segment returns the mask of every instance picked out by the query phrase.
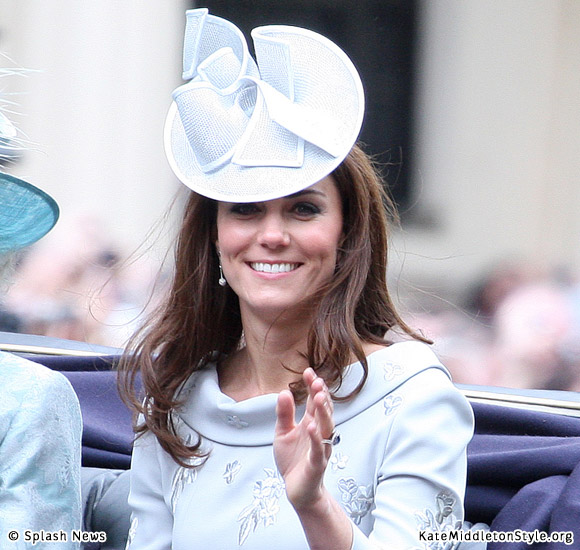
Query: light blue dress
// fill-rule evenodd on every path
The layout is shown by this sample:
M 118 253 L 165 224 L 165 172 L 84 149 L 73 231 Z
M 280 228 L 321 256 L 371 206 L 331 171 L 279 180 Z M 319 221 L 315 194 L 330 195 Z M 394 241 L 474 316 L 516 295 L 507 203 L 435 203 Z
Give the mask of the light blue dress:
M 351 520 L 354 537 L 352 550 L 427 548 L 447 548 L 446 543 L 439 545 L 422 542 L 420 532 L 439 533 L 462 527 L 466 474 L 466 447 L 473 433 L 473 413 L 466 399 L 453 385 L 446 370 L 427 346 L 416 341 L 395 344 L 368 356 L 369 376 L 363 388 L 352 400 L 335 403 L 334 419 L 341 436 L 340 443 L 335 446 L 325 476 L 325 485 Z M 130 534 L 130 550 L 190 550 L 194 548 L 218 550 L 308 550 L 308 544 L 298 518 L 286 497 L 283 480 L 276 469 L 272 447 L 275 427 L 277 394 L 270 394 L 236 402 L 220 391 L 215 364 L 189 377 L 179 396 L 183 404 L 175 416 L 177 428 L 186 442 L 195 442 L 201 433 L 203 450 L 210 453 L 208 459 L 195 461 L 196 469 L 180 468 L 162 448 L 150 432 L 136 441 L 133 457 L 130 503 L 134 517 Z M 338 396 L 345 396 L 355 389 L 361 379 L 362 367 L 356 362 L 346 369 Z M 298 420 L 303 412 L 303 405 L 297 411 Z
M 0 548 L 11 550 L 29 549 L 42 550 L 69 550 L 80 547 L 78 543 L 72 541 L 71 532 L 81 527 L 80 462 L 82 423 L 78 400 L 68 380 L 61 374 L 12 354 L 0 352 Z M 32 538 L 36 536 L 41 538 L 35 545 Z

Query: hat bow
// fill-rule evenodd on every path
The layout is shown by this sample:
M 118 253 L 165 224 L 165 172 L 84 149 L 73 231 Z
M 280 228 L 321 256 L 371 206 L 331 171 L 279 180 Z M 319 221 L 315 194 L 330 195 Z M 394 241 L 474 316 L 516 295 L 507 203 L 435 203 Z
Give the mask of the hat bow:
M 228 163 L 249 167 L 258 166 L 300 167 L 303 163 L 305 141 L 334 157 L 343 154 L 343 136 L 351 131 L 324 100 L 329 91 L 324 76 L 308 70 L 308 59 L 315 54 L 323 63 L 336 64 L 336 46 L 325 38 L 304 29 L 285 26 L 258 27 L 252 31 L 257 63 L 250 54 L 245 38 L 239 29 L 228 21 L 208 15 L 207 10 L 191 10 L 187 15 L 183 64 L 183 78 L 189 81 L 174 91 L 173 98 L 187 139 L 202 172 L 209 173 Z

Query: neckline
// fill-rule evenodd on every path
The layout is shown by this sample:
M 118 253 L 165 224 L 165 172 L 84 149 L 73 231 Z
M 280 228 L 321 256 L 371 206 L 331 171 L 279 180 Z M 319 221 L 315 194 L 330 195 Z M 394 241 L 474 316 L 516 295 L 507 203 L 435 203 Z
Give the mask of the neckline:
M 263 396 L 270 395 L 278 395 L 279 391 L 274 391 L 266 393 L 260 393 L 244 399 L 237 400 L 228 393 L 223 390 L 219 380 L 220 360 L 221 358 L 217 358 L 215 362 L 215 369 L 217 377 L 217 384 L 221 394 L 225 397 L 232 400 L 235 403 L 240 403 Z M 365 356 L 367 363 L 370 363 L 372 357 L 376 354 L 383 352 L 395 344 L 387 344 L 383 345 L 375 344 L 368 344 L 378 347 Z M 359 359 L 355 359 L 343 369 L 343 374 L 354 365 L 360 365 Z M 287 387 L 282 389 L 288 389 Z
M 188 381 L 178 399 L 184 404 L 177 412 L 186 434 L 194 430 L 209 442 L 238 446 L 259 446 L 272 445 L 276 415 L 277 393 L 264 394 L 238 402 L 221 392 L 218 383 L 217 371 L 214 363 L 195 373 Z M 367 356 L 369 363 L 368 379 L 358 394 L 353 399 L 335 402 L 335 421 L 337 425 L 350 419 L 379 401 L 419 372 L 429 368 L 437 368 L 446 371 L 428 346 L 419 342 L 400 342 L 373 352 Z M 337 393 L 337 397 L 344 397 L 357 387 L 363 377 L 363 368 L 359 361 L 345 368 L 342 385 Z M 296 407 L 296 419 L 300 419 L 303 413 L 304 404 Z

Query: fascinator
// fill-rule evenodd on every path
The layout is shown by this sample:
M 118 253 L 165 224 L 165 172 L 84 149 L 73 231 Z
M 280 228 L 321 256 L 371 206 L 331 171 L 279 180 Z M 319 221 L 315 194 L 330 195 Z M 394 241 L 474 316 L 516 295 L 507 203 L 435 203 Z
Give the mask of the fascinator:
M 33 243 L 45 235 L 55 224 L 59 216 L 59 207 L 52 197 L 29 183 L 0 171 L 0 253 L 4 253 L 19 249 Z M 10 142 L 16 134 L 13 126 L 4 115 L 0 112 L 0 158 L 11 158 Z M 4 147 L 9 154 L 4 155 Z
M 297 27 L 277 25 L 258 27 L 251 32 L 257 60 L 250 55 L 247 43 L 241 31 L 229 21 L 209 14 L 207 8 L 187 10 L 183 62 L 183 79 L 189 81 L 175 90 L 165 126 L 165 148 L 170 165 L 179 179 L 195 192 L 217 200 L 233 202 L 252 202 L 274 199 L 300 191 L 327 176 L 343 161 L 355 143 L 361 128 L 364 112 L 364 94 L 361 80 L 352 62 L 338 46 L 320 34 Z
M 55 224 L 59 215 L 59 209 L 57 203 L 47 194 L 31 184 L 7 174 L 0 172 L 0 253 L 16 250 L 31 244 L 45 235 Z

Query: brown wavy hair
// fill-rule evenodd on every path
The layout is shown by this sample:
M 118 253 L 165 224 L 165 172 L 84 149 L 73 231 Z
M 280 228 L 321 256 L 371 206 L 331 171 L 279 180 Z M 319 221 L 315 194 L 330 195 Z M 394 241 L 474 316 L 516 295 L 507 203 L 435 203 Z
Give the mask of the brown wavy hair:
M 138 435 L 150 430 L 157 438 L 160 444 L 180 465 L 187 466 L 193 456 L 203 456 L 200 437 L 194 445 L 187 445 L 176 433 L 172 413 L 179 404 L 175 394 L 192 373 L 205 367 L 218 354 L 228 355 L 240 347 L 243 332 L 238 299 L 230 287 L 219 287 L 219 265 L 215 247 L 216 234 L 217 202 L 191 192 L 176 245 L 174 274 L 167 299 L 132 338 L 119 365 L 119 389 L 124 399 L 143 420 L 134 427 Z M 357 394 L 366 380 L 368 369 L 363 343 L 385 344 L 386 331 L 396 328 L 413 338 L 427 341 L 405 324 L 397 312 L 387 289 L 387 256 L 390 225 L 398 221 L 394 204 L 385 191 L 378 170 L 359 146 L 355 146 L 346 158 L 332 174 L 342 199 L 343 213 L 343 236 L 337 256 L 335 275 L 317 294 L 315 311 L 304 358 L 335 391 L 340 385 L 344 368 L 356 357 L 364 367 L 365 376 L 349 398 Z M 290 387 L 298 401 L 305 397 L 302 383 Z M 144 396 L 135 391 L 135 382 L 140 375 Z

